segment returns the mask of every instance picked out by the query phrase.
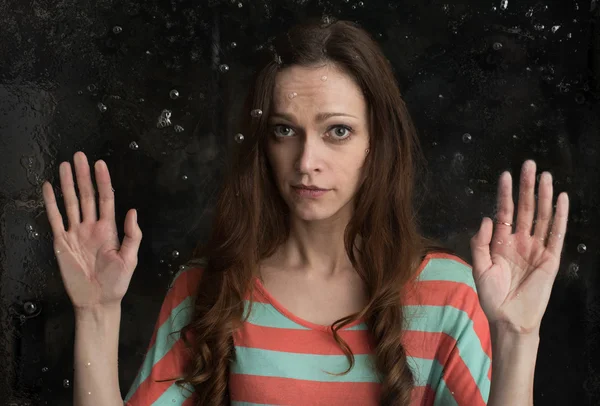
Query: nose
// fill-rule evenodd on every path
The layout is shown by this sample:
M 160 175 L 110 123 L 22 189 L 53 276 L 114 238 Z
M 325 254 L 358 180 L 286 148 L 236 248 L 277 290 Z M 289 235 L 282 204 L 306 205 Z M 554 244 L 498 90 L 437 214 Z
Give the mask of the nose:
M 302 174 L 309 174 L 313 172 L 321 170 L 320 156 L 322 153 L 322 141 L 320 136 L 311 136 L 307 134 L 299 140 L 298 147 L 298 154 L 295 163 L 295 170 Z

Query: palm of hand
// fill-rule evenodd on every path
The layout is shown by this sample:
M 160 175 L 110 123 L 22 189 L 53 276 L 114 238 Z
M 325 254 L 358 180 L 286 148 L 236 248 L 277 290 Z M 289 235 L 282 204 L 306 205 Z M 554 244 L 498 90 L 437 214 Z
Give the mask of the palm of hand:
M 490 324 L 502 324 L 518 334 L 537 333 L 550 296 L 551 291 L 559 266 L 568 214 L 568 198 L 565 192 L 559 195 L 556 212 L 552 225 L 552 184 L 549 176 L 542 176 L 539 193 L 538 212 L 534 235 L 531 235 L 535 202 L 534 192 L 535 180 L 535 162 L 526 161 L 522 171 L 516 232 L 512 233 L 511 225 L 514 207 L 512 196 L 512 187 L 510 174 L 503 174 L 500 178 L 498 198 L 499 208 L 496 226 L 485 217 L 480 229 L 471 240 L 471 246 L 473 261 L 473 272 L 480 302 Z
M 115 224 L 111 225 L 105 221 L 101 220 L 95 223 L 83 223 L 66 233 L 60 238 L 55 239 L 55 249 L 59 266 L 65 273 L 63 280 L 66 290 L 70 296 L 78 295 L 79 299 L 78 306 L 85 306 L 92 303 L 96 304 L 109 303 L 118 297 L 122 297 L 125 293 L 129 284 L 129 280 L 120 281 L 117 277 L 128 268 L 118 253 L 119 245 L 118 237 Z M 107 286 L 114 287 L 106 290 Z M 87 300 L 82 304 L 81 300 Z
M 60 178 L 68 217 L 69 231 L 65 230 L 61 214 L 58 209 L 52 186 L 46 181 L 43 186 L 44 200 L 54 239 L 54 247 L 63 282 L 67 292 L 75 308 L 91 307 L 101 305 L 111 305 L 119 303 L 127 290 L 134 270 L 137 265 L 137 254 L 142 236 L 134 211 L 130 210 L 125 219 L 125 238 L 120 245 L 115 220 L 114 195 L 108 170 L 104 162 L 98 161 L 95 166 L 100 199 L 100 216 L 98 220 L 95 198 L 95 192 L 91 181 L 89 166 L 85 154 L 77 152 L 74 157 L 78 183 L 81 199 L 76 195 L 72 173 L 69 165 L 61 164 Z

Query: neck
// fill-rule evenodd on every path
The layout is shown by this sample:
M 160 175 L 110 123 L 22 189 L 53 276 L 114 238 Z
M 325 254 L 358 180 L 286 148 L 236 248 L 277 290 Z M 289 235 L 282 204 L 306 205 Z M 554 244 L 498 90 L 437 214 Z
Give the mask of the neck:
M 298 269 L 318 277 L 330 277 L 349 270 L 352 266 L 344 246 L 344 235 L 347 222 L 335 217 L 319 221 L 305 221 L 297 218 L 291 219 L 289 239 L 279 248 L 277 253 L 278 263 L 287 268 Z

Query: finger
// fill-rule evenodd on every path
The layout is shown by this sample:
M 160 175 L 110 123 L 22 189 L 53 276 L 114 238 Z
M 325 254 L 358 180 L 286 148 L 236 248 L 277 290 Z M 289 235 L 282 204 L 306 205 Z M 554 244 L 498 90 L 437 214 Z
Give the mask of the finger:
M 493 265 L 492 263 L 490 251 L 490 245 L 493 228 L 493 222 L 486 217 L 484 217 L 477 233 L 470 239 L 470 246 L 472 255 L 473 273 L 476 280 L 479 279 L 480 274 Z
M 545 243 L 548 233 L 553 210 L 552 204 L 553 198 L 553 194 L 552 175 L 547 172 L 543 172 L 540 178 L 538 202 L 538 210 L 535 227 L 534 237 Z
M 558 196 L 556 212 L 552 226 L 551 234 L 549 235 L 547 249 L 558 258 L 560 257 L 564 242 L 564 238 L 566 231 L 569 207 L 569 199 L 567 193 L 563 192 Z
M 74 226 L 80 224 L 80 215 L 79 202 L 75 191 L 70 162 L 64 162 L 59 165 L 61 187 L 64 198 L 68 221 L 70 230 Z
M 528 238 L 531 234 L 535 209 L 535 194 L 536 166 L 535 162 L 531 160 L 528 160 L 523 163 L 521 174 L 518 207 L 516 225 L 516 233 L 525 234 Z
M 126 216 L 124 229 L 125 235 L 119 251 L 120 255 L 129 268 L 134 269 L 137 264 L 138 258 L 138 252 L 142 237 L 142 233 L 137 222 L 137 212 L 135 209 L 129 211 Z
M 514 205 L 512 197 L 512 175 L 506 171 L 500 176 L 498 188 L 498 211 L 496 215 L 496 220 L 503 223 L 512 223 L 514 212 Z M 494 229 L 494 240 L 507 238 L 512 232 L 512 226 L 496 223 Z
M 79 191 L 83 221 L 96 222 L 97 220 L 95 197 L 96 193 L 92 184 L 89 165 L 86 155 L 83 152 L 79 151 L 74 154 L 74 162 L 76 171 L 77 183 Z
M 99 159 L 95 164 L 96 179 L 99 192 L 100 218 L 109 221 L 115 221 L 115 213 L 114 192 L 113 190 L 109 171 L 105 162 Z
M 54 192 L 52 186 L 49 182 L 44 182 L 42 186 L 43 197 L 48 219 L 55 239 L 59 236 L 64 234 L 65 230 L 62 216 L 58 208 Z

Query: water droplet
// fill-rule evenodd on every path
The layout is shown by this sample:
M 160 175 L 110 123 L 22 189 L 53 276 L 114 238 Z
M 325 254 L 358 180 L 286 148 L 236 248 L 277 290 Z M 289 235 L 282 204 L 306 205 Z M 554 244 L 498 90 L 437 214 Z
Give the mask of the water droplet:
M 244 135 L 240 133 L 239 133 L 237 134 L 236 134 L 234 138 L 237 143 L 239 143 L 243 142 L 244 138 Z
M 560 27 L 560 25 L 556 25 L 551 28 L 552 33 L 556 33 L 557 31 Z
M 47 372 L 48 371 L 48 367 L 43 367 L 42 370 L 42 372 Z
M 295 92 L 290 93 L 288 94 L 288 98 L 292 99 L 297 96 L 297 93 Z
M 442 99 L 445 97 L 441 94 L 440 93 L 438 97 L 441 99 Z
M 502 49 L 503 46 L 502 43 L 496 42 L 493 44 L 493 48 L 494 50 L 498 50 Z
M 77 93 L 78 95 L 82 95 L 83 93 L 82 89 L 81 91 L 80 89 Z
M 171 99 L 175 100 L 176 99 L 180 97 L 179 93 L 176 89 L 172 89 L 169 94 Z
M 174 128 L 175 132 L 180 133 L 184 131 L 184 128 L 180 125 L 175 125 Z
M 146 101 L 145 100 L 144 98 L 140 98 L 139 97 L 138 102 L 142 103 Z
M 182 175 L 182 180 L 188 180 L 188 176 L 186 175 Z
M 568 39 L 572 38 L 572 33 L 568 33 L 567 36 L 567 38 L 570 38 Z
M 161 114 L 158 119 L 157 126 L 159 128 L 164 128 L 171 125 L 170 116 L 171 118 L 172 113 L 169 109 L 165 109 L 163 110 L 162 110 Z
M 584 104 L 586 99 L 585 100 L 585 96 L 581 93 L 578 93 L 575 95 L 575 99 L 576 103 L 580 104 Z
M 70 386 L 70 381 L 68 379 L 64 379 L 63 382 L 63 387 L 65 388 L 69 388 Z
M 244 5 L 240 2 L 239 4 L 238 2 L 238 8 L 242 8 L 243 6 Z
M 325 75 L 324 74 L 321 78 L 322 81 L 326 81 L 327 80 L 327 76 Z
M 29 314 L 30 315 L 34 313 L 37 309 L 37 307 L 34 303 L 30 302 L 26 302 L 23 306 L 25 313 Z
M 221 64 L 219 67 L 220 72 L 225 73 L 229 71 L 229 66 L 225 64 Z
M 106 112 L 107 110 L 107 106 L 100 102 L 99 102 L 97 106 L 100 111 L 102 112 Z
M 122 27 L 118 26 L 114 26 L 113 29 L 113 33 L 116 34 L 120 34 L 122 31 Z
M 363 1 L 359 1 L 358 4 L 359 7 L 364 7 L 364 2 Z
M 231 42 L 230 46 L 232 47 L 230 48 L 235 48 L 237 47 L 237 43 L 235 42 Z
M 257 118 L 262 116 L 263 112 L 261 109 L 255 109 L 251 111 L 251 116 Z
M 588 250 L 587 249 L 586 245 L 582 243 L 577 246 L 577 251 L 580 253 L 584 253 Z
M 501 0 L 500 8 L 503 10 L 506 10 L 508 5 L 508 0 Z
M 467 133 L 465 133 L 464 135 L 463 133 L 462 139 L 464 143 L 470 143 L 472 141 L 472 137 L 471 134 Z
M 138 146 L 137 142 L 133 141 L 129 144 L 129 148 L 132 150 L 138 150 L 139 148 L 139 144 Z
M 577 276 L 577 274 L 579 270 L 579 265 L 575 263 L 571 263 L 569 266 L 569 272 L 571 275 L 572 276 Z
M 470 187 L 466 187 L 465 189 L 465 193 L 469 196 L 473 195 L 474 193 L 474 192 Z
M 93 84 L 91 84 L 87 86 L 87 90 L 90 92 L 92 92 L 96 90 L 96 86 Z
M 173 258 L 178 258 L 180 254 L 179 253 L 177 250 L 174 250 L 172 253 Z

